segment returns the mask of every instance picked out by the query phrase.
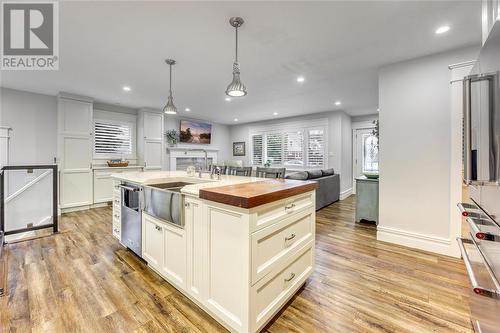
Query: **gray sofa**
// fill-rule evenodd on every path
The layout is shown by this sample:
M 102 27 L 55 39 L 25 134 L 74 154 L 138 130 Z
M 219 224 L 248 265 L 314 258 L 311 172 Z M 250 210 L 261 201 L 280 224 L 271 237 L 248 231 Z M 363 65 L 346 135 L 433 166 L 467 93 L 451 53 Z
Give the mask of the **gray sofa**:
M 327 169 L 325 170 L 318 170 L 302 171 L 294 172 L 289 174 L 284 177 L 288 179 L 303 180 L 313 180 L 319 182 L 319 187 L 316 191 L 316 211 L 335 202 L 339 200 L 340 192 L 340 178 L 339 174 L 335 174 L 333 169 Z

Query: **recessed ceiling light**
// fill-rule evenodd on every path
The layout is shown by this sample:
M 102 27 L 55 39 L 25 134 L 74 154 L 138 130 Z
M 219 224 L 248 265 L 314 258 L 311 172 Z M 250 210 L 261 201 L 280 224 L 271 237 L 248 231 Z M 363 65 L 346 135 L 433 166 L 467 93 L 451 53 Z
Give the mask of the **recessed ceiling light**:
M 336 101 L 335 104 L 336 105 L 338 106 L 342 104 L 341 103 L 340 101 Z
M 234 121 L 237 122 L 238 122 L 238 118 L 234 118 Z
M 229 102 L 230 100 L 231 102 L 231 98 L 227 97 L 226 96 L 225 101 Z
M 130 92 L 131 91 L 131 87 L 127 86 L 123 86 L 122 89 L 127 92 Z
M 190 112 L 192 110 L 189 108 L 185 108 L 186 113 L 187 112 Z
M 276 116 L 278 115 L 278 112 L 274 112 L 273 115 Z
M 450 30 L 450 26 L 444 25 L 446 26 L 442 26 L 436 29 L 435 32 L 437 34 L 442 34 L 449 31 Z
M 301 76 L 297 78 L 296 81 L 300 83 L 304 82 L 305 80 L 305 78 Z

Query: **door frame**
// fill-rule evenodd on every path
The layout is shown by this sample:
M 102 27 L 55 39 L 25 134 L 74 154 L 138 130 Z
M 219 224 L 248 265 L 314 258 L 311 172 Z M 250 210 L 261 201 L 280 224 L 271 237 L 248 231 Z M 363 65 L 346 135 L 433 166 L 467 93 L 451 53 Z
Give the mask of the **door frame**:
M 356 172 L 357 164 L 356 160 L 357 154 L 357 144 L 356 132 L 359 130 L 371 129 L 375 129 L 375 125 L 373 124 L 373 120 L 368 120 L 370 121 L 365 121 L 354 123 L 352 125 L 352 185 L 353 183 L 352 189 L 352 193 L 356 195 Z

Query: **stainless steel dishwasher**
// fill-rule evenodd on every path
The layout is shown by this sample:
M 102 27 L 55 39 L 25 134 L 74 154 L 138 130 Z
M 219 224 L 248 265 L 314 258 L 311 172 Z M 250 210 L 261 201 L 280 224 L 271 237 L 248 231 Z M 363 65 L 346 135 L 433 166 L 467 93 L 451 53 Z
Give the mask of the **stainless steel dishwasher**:
M 126 183 L 119 185 L 121 189 L 121 242 L 140 257 L 142 257 L 142 219 L 141 215 L 143 207 L 143 187 L 129 183 Z

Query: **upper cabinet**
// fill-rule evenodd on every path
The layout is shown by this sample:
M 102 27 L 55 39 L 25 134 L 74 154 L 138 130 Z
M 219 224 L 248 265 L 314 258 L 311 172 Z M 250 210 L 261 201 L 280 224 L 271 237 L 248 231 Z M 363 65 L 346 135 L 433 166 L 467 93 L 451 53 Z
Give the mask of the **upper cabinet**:
M 58 153 L 60 173 L 60 208 L 65 209 L 92 205 L 92 152 L 93 136 L 92 129 L 93 101 L 89 98 L 64 94 L 60 94 L 58 100 Z
M 150 110 L 143 110 L 145 109 L 139 111 L 138 116 L 138 128 L 137 143 L 138 163 L 144 166 L 144 170 L 160 170 L 163 168 L 164 152 L 165 148 L 164 139 L 164 120 L 163 113 Z
M 483 0 L 482 3 L 482 43 L 484 44 L 486 41 L 492 28 L 496 21 L 500 20 L 500 0 Z

